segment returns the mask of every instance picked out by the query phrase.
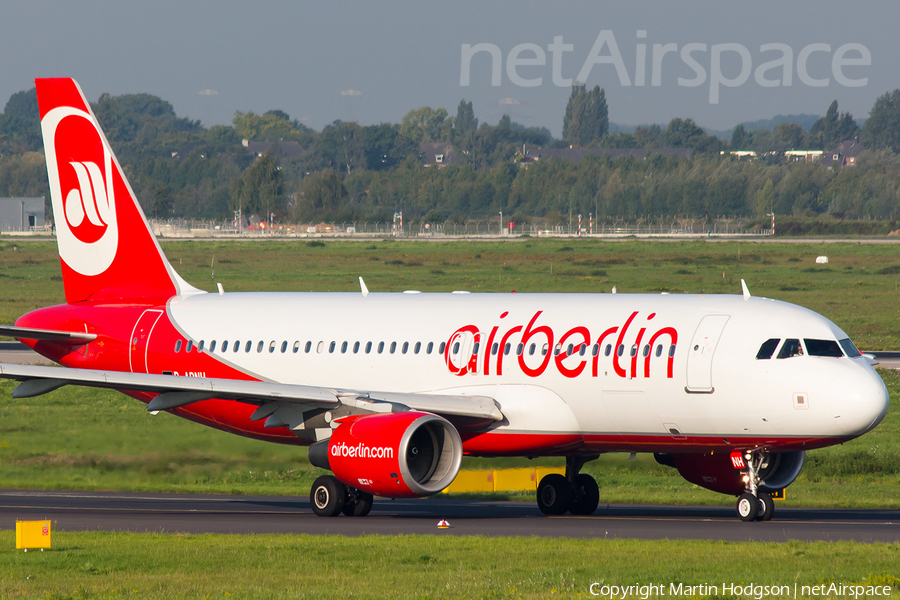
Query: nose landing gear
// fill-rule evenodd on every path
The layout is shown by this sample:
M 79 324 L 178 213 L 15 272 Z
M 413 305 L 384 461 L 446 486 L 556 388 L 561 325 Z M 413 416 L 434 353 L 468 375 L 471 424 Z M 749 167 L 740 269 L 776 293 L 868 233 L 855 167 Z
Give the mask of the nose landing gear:
M 752 451 L 745 454 L 744 458 L 747 470 L 743 476 L 746 486 L 746 491 L 738 497 L 736 508 L 737 514 L 742 521 L 768 521 L 772 519 L 775 508 L 771 495 L 759 489 L 759 472 L 765 457 L 761 451 Z

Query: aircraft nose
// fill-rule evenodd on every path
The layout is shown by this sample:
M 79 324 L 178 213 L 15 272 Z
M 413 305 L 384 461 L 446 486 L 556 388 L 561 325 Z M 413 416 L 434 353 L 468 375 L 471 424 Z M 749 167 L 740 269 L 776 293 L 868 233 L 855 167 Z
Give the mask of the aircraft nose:
M 873 368 L 863 368 L 854 371 L 853 376 L 846 375 L 835 378 L 830 387 L 833 393 L 832 406 L 835 424 L 844 433 L 854 436 L 859 436 L 869 431 L 879 424 L 886 414 L 889 402 L 889 395 L 883 382 Z

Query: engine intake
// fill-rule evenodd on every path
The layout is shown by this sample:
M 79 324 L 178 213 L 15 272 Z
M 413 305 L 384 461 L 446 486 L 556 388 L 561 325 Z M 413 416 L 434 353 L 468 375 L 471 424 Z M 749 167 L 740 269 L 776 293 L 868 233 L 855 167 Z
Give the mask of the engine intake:
M 318 442 L 309 448 L 309 461 L 315 466 L 331 470 L 338 479 L 348 485 L 376 495 L 391 497 L 420 497 L 435 494 L 450 485 L 458 473 L 462 456 L 462 442 L 456 429 L 445 419 L 433 414 L 412 411 L 408 412 L 357 416 L 345 418 L 327 441 Z

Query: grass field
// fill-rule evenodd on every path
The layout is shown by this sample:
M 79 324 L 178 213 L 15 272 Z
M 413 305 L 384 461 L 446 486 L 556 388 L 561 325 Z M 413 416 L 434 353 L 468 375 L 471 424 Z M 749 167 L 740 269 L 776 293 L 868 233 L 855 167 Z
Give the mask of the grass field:
M 365 537 L 260 535 L 247 536 L 92 533 L 68 534 L 54 534 L 54 550 L 45 553 L 0 551 L 0 597 L 64 599 L 125 598 L 259 598 L 319 599 L 328 598 L 384 599 L 493 598 L 591 598 L 591 584 L 608 585 L 663 584 L 665 592 L 651 597 L 669 596 L 670 584 L 718 586 L 716 591 L 699 589 L 687 597 L 740 598 L 724 589 L 724 584 L 797 587 L 836 583 L 840 585 L 888 586 L 892 596 L 900 592 L 900 544 L 812 543 L 752 543 L 616 540 L 572 540 L 435 536 Z M 15 545 L 10 532 L 0 532 L 0 548 Z

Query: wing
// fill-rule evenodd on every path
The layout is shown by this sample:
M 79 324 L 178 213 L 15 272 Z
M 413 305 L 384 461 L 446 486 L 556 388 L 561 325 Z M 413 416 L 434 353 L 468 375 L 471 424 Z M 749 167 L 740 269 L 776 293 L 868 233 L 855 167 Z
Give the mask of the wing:
M 84 344 L 97 338 L 96 334 L 40 329 L 10 326 L 0 326 L 0 335 L 4 335 L 21 339 L 51 341 L 75 344 Z
M 21 382 L 12 393 L 13 398 L 33 397 L 70 385 L 154 393 L 158 394 L 147 406 L 148 411 L 169 410 L 212 398 L 236 401 L 258 406 L 251 419 L 256 421 L 267 417 L 266 426 L 273 427 L 286 426 L 294 430 L 305 428 L 304 411 L 345 409 L 336 413 L 335 418 L 349 414 L 364 412 L 396 412 L 409 409 L 420 410 L 445 416 L 469 418 L 481 422 L 503 421 L 504 417 L 495 401 L 491 397 L 390 392 L 375 392 L 266 382 L 134 373 L 40 366 L 0 364 L 0 377 Z

